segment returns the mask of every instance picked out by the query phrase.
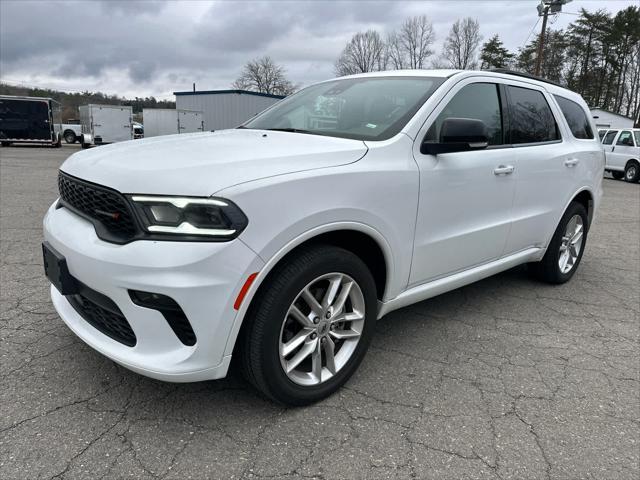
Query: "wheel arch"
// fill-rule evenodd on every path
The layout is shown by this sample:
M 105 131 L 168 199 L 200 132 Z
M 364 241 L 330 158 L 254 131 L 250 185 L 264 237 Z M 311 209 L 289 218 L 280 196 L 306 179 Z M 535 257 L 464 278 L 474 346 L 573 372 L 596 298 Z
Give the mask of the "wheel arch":
M 562 211 L 563 216 L 570 203 L 575 202 L 582 204 L 587 212 L 588 222 L 588 229 L 590 229 L 593 218 L 595 206 L 593 193 L 587 188 L 583 188 L 574 195 L 569 203 L 564 207 L 566 208 Z
M 628 164 L 634 163 L 640 165 L 640 161 L 639 160 L 635 158 L 630 158 L 625 164 L 624 170 L 625 169 L 630 165 Z
M 225 355 L 231 355 L 241 333 L 246 315 L 257 295 L 268 279 L 276 266 L 280 264 L 301 248 L 316 244 L 328 244 L 347 249 L 362 259 L 372 273 L 376 286 L 376 295 L 378 300 L 382 300 L 393 279 L 394 266 L 391 248 L 385 238 L 375 229 L 367 225 L 349 222 L 326 225 L 310 230 L 290 241 L 266 262 L 249 288 L 236 315 L 233 326 L 226 344 Z

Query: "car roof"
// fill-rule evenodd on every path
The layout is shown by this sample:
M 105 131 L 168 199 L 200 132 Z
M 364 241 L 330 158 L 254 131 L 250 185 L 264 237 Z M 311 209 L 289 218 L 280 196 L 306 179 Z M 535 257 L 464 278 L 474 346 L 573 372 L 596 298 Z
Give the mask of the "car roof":
M 553 83 L 527 75 L 522 76 L 516 72 L 510 73 L 506 71 L 470 70 L 442 69 L 410 69 L 408 70 L 394 70 L 363 73 L 339 77 L 341 79 L 357 78 L 380 77 L 425 77 L 446 78 L 453 77 L 461 79 L 480 75 L 488 77 L 494 77 L 506 80 L 523 83 L 529 83 L 543 88 L 552 94 L 556 94 L 577 102 L 586 106 L 586 104 L 582 97 L 577 93 Z

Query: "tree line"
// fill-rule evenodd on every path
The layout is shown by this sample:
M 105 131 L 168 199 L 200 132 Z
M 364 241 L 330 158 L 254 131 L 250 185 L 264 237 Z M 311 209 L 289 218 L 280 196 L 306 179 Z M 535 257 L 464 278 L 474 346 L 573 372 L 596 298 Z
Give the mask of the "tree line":
M 605 10 L 590 12 L 582 8 L 574 21 L 565 29 L 554 30 L 549 28 L 546 32 L 540 76 L 557 83 L 581 94 L 589 106 L 602 108 L 638 120 L 640 113 L 640 7 L 630 6 L 614 15 Z M 507 50 L 498 34 L 494 34 L 483 43 L 479 22 L 470 17 L 457 20 L 451 27 L 438 54 L 435 49 L 436 37 L 432 23 L 425 14 L 406 19 L 398 28 L 385 34 L 372 29 L 354 34 L 335 62 L 334 73 L 338 76 L 395 69 L 449 68 L 456 69 L 484 69 L 505 68 L 534 74 L 540 35 L 515 51 Z M 284 68 L 267 56 L 247 63 L 233 87 L 281 95 L 293 93 L 298 87 L 288 80 Z

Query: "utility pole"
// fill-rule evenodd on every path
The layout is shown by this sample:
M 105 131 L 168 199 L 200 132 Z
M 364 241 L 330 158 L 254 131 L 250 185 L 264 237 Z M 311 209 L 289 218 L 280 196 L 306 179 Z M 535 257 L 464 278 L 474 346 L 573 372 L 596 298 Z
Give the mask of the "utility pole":
M 538 49 L 537 54 L 534 74 L 539 77 L 542 60 L 547 22 L 550 5 L 546 3 L 541 3 L 538 7 L 539 14 L 542 9 L 543 22 L 538 44 Z
M 549 13 L 556 14 L 560 12 L 563 5 L 570 2 L 572 0 L 541 0 L 541 3 L 537 7 L 538 15 L 543 17 L 542 29 L 541 31 L 539 40 L 534 74 L 539 77 L 544 51 L 544 46 L 547 22 Z

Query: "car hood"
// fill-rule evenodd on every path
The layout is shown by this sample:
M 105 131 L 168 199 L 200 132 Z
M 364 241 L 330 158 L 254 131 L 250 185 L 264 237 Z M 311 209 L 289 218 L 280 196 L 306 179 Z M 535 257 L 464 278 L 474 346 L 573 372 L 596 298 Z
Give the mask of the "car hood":
M 243 129 L 234 129 L 212 132 L 164 136 L 123 142 L 94 148 L 76 153 L 65 161 L 61 167 L 61 171 L 85 180 L 113 188 L 123 193 L 144 193 L 151 194 L 208 196 L 222 189 L 241 183 L 273 176 L 313 169 L 337 166 L 357 161 L 366 154 L 367 148 L 362 141 L 307 134 Z

